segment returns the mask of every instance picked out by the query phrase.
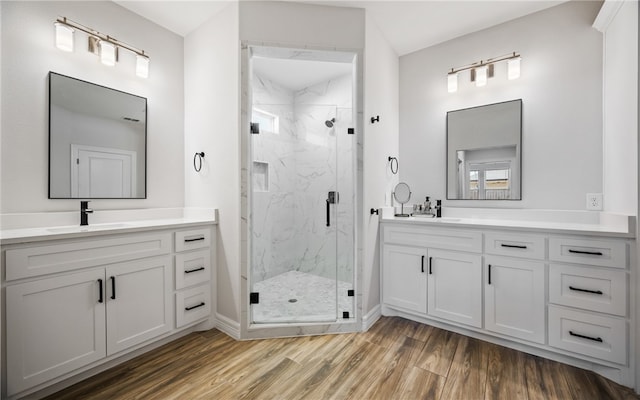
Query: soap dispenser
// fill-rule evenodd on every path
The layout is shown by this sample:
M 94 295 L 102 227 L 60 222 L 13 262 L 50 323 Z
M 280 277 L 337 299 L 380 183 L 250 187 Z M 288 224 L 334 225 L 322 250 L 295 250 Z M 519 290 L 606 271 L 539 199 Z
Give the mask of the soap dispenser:
M 423 208 L 423 212 L 425 213 L 429 213 L 431 208 L 430 196 L 426 196 L 425 201 Z

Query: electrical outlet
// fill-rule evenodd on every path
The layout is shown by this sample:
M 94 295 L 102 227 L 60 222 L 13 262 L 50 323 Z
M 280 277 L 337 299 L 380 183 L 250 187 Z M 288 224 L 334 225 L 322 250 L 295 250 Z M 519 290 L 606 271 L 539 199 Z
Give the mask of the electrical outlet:
M 586 196 L 586 209 L 589 210 L 603 210 L 603 194 L 601 193 L 587 193 Z

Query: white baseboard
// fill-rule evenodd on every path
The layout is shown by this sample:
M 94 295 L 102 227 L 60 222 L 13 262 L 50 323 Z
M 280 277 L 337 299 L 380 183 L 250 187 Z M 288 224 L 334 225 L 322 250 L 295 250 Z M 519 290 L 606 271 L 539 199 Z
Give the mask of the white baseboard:
M 362 323 L 362 331 L 365 332 L 369 330 L 374 324 L 377 320 L 381 318 L 382 314 L 380 305 L 376 305 L 373 309 L 363 316 Z
M 240 334 L 240 323 L 216 312 L 215 319 L 215 327 L 219 330 L 225 333 L 236 340 L 240 340 L 241 335 Z

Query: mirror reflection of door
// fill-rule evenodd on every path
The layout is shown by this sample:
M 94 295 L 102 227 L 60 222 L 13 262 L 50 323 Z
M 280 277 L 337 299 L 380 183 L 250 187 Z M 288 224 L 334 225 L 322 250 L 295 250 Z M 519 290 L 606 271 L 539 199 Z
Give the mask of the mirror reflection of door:
M 114 198 L 131 197 L 132 191 L 136 183 L 136 155 L 135 151 L 71 144 L 71 189 L 72 197 L 89 198 Z

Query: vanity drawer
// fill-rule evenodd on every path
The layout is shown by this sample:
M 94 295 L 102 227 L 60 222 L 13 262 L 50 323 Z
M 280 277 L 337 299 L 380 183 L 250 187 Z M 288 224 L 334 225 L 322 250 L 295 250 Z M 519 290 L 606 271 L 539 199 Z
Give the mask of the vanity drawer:
M 201 250 L 199 251 L 176 254 L 175 259 L 175 281 L 176 289 L 181 289 L 187 287 L 192 286 L 206 282 L 210 280 L 211 275 L 210 250 Z
M 389 243 L 400 244 L 421 247 L 425 247 L 481 253 L 482 251 L 482 233 L 477 231 L 442 228 L 384 226 L 384 242 Z
M 614 317 L 591 314 L 549 305 L 548 311 L 549 345 L 554 347 L 576 353 L 620 364 L 627 364 L 627 325 L 624 319 Z
M 211 308 L 211 287 L 209 283 L 189 289 L 185 289 L 176 293 L 176 329 L 199 320 L 204 319 L 210 316 Z
M 618 268 L 627 268 L 627 244 L 622 241 L 614 241 L 583 239 L 557 238 L 553 237 L 549 239 L 549 259 L 555 261 L 559 261 Z
M 211 229 L 199 229 L 183 231 L 179 231 L 175 233 L 175 251 L 179 252 L 209 247 L 211 243 Z
M 158 234 L 132 234 L 122 237 L 109 239 L 103 238 L 14 249 L 6 251 L 6 281 L 49 274 L 108 264 L 171 253 L 170 233 L 160 233 Z
M 515 235 L 504 233 L 494 233 L 490 232 L 485 234 L 485 253 L 499 255 L 544 260 L 546 255 L 546 241 L 544 236 Z
M 592 311 L 596 311 L 624 316 L 627 314 L 627 273 L 619 270 L 609 270 L 577 266 L 550 264 L 549 269 L 549 301 L 552 303 L 580 308 Z

